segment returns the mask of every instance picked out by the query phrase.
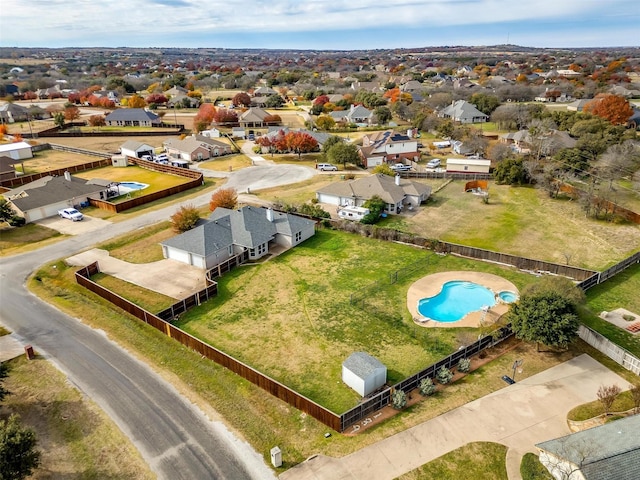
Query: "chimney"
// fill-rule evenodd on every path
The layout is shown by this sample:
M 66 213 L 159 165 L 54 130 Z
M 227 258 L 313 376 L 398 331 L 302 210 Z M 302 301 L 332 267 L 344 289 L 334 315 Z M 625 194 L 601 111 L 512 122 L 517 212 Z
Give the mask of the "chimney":
M 399 174 L 396 174 L 395 177 L 395 184 L 398 186 L 400 186 L 400 180 L 401 178 Z
M 66 181 L 71 181 L 71 176 L 69 171 L 65 171 L 64 173 L 64 177 Z
M 273 222 L 274 220 L 274 213 L 272 208 L 267 208 L 266 210 L 266 214 L 268 221 Z

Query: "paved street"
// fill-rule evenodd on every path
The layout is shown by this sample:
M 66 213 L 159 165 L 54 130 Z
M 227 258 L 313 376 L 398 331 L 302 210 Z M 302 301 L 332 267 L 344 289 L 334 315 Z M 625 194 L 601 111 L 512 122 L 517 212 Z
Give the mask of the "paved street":
M 24 343 L 29 343 L 55 363 L 69 378 L 71 382 L 103 408 L 136 445 L 144 458 L 161 479 L 272 479 L 275 475 L 265 464 L 261 455 L 231 434 L 222 423 L 211 421 L 196 407 L 185 399 L 169 384 L 145 365 L 111 341 L 102 333 L 89 328 L 77 320 L 41 301 L 26 290 L 24 283 L 29 274 L 43 263 L 72 255 L 102 241 L 167 219 L 178 208 L 174 205 L 121 222 L 113 223 L 106 228 L 84 233 L 29 253 L 0 259 L 0 321 L 15 333 L 16 337 Z M 230 184 L 240 191 L 297 182 L 307 177 L 308 173 L 288 166 L 259 166 L 230 174 Z M 196 205 L 206 204 L 211 196 L 209 192 L 187 202 Z

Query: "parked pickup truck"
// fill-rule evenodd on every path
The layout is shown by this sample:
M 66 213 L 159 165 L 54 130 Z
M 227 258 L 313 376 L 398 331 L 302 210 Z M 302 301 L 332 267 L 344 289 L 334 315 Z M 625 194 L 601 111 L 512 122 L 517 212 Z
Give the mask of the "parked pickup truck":
M 58 215 L 62 218 L 71 219 L 69 220 L 76 221 L 81 221 L 83 218 L 83 214 L 74 208 L 66 208 L 58 211 Z

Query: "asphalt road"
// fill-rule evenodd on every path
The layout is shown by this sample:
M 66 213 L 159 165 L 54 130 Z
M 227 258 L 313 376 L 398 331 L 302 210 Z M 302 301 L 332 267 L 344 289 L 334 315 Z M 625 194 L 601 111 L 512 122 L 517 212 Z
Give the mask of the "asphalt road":
M 39 265 L 77 252 L 108 239 L 166 219 L 177 210 L 175 205 L 111 225 L 107 228 L 76 236 L 30 253 L 0 259 L 0 321 L 26 342 L 53 361 L 68 377 L 71 382 L 103 408 L 134 443 L 160 479 L 274 479 L 274 474 L 265 464 L 262 457 L 247 444 L 234 437 L 222 423 L 210 421 L 199 409 L 181 397 L 175 389 L 149 368 L 100 333 L 38 299 L 25 288 L 25 280 Z M 240 192 L 252 188 L 264 188 L 300 181 L 314 174 L 303 167 L 277 166 L 258 166 L 230 174 L 229 183 Z M 210 192 L 187 202 L 196 205 L 207 204 Z

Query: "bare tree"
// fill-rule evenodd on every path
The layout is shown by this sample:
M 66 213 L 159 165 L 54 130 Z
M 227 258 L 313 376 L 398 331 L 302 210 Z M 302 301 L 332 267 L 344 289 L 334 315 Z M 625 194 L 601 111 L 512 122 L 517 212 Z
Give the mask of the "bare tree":
M 597 397 L 601 404 L 602 404 L 605 415 L 608 416 L 610 412 L 612 406 L 614 402 L 621 392 L 621 388 L 614 384 L 609 386 L 601 385 L 597 392 Z
M 557 480 L 570 480 L 576 478 L 581 478 L 576 475 L 589 460 L 597 455 L 598 446 L 583 439 L 577 440 L 568 435 L 558 440 L 559 444 L 551 451 L 543 450 L 539 457 L 540 461 Z

